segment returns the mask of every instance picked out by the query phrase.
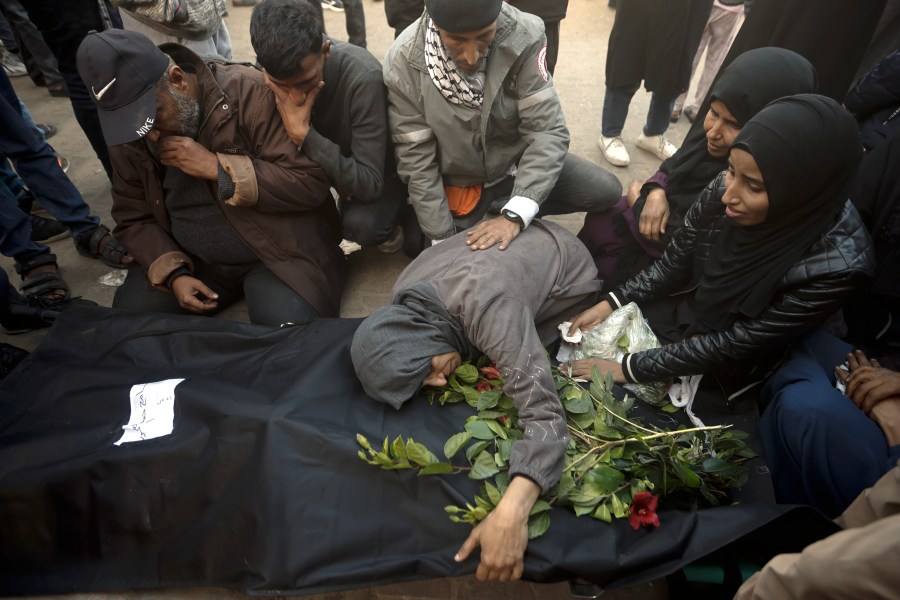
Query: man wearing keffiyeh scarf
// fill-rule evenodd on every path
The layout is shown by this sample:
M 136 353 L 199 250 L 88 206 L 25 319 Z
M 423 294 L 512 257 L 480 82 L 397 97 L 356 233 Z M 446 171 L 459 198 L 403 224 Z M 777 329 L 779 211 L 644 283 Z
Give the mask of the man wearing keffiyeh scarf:
M 501 0 L 426 0 L 423 16 L 400 35 L 384 60 L 384 80 L 388 89 L 389 125 L 400 177 L 407 185 L 415 219 L 405 219 L 406 253 L 413 257 L 426 246 L 444 240 L 469 227 L 468 245 L 471 250 L 506 249 L 536 216 L 603 211 L 617 202 L 621 186 L 617 178 L 589 161 L 568 154 L 569 135 L 547 63 L 547 42 L 540 19 L 517 10 Z M 501 215 L 478 221 L 492 211 Z

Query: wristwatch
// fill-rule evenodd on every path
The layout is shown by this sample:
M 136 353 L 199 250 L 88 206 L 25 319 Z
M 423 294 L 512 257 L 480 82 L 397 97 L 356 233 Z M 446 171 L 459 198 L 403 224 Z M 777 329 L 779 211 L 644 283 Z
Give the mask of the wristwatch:
M 513 211 L 508 209 L 503 209 L 500 214 L 505 218 L 520 225 L 523 229 L 525 225 L 523 218 Z

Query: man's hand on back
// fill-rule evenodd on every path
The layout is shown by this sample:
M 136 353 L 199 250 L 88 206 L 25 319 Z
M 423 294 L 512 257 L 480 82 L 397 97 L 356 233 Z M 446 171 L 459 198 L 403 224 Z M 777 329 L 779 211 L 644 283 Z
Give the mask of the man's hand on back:
M 514 239 L 518 236 L 522 229 L 518 223 L 501 216 L 496 218 L 481 222 L 467 232 L 467 245 L 473 250 L 487 250 L 499 242 L 499 250 L 505 250 Z

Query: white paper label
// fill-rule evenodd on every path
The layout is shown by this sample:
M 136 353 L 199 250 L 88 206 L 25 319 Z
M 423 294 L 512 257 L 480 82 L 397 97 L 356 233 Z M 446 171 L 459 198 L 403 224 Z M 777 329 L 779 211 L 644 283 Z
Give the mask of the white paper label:
M 125 433 L 114 445 L 120 445 L 124 443 L 143 441 L 164 436 L 172 433 L 174 426 L 174 411 L 175 387 L 185 379 L 171 379 L 162 381 L 136 385 L 132 386 L 130 393 L 131 414 L 129 423 L 123 427 Z

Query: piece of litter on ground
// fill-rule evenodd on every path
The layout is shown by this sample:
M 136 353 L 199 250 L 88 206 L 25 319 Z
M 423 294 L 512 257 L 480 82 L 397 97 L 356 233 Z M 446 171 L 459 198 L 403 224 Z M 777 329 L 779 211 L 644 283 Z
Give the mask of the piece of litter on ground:
M 349 255 L 353 253 L 362 249 L 360 244 L 345 239 L 341 241 L 340 246 L 345 256 Z
M 124 283 L 127 271 L 116 269 L 102 276 L 98 280 L 100 284 L 112 287 L 116 287 L 120 286 Z
M 568 331 L 572 324 L 571 322 L 564 322 L 557 327 L 561 333 L 562 339 L 568 342 L 573 343 L 581 343 L 583 335 L 580 329 L 576 329 L 575 333 L 572 335 L 568 335 Z

